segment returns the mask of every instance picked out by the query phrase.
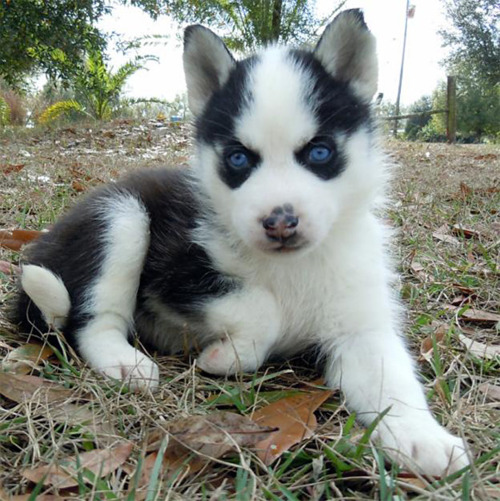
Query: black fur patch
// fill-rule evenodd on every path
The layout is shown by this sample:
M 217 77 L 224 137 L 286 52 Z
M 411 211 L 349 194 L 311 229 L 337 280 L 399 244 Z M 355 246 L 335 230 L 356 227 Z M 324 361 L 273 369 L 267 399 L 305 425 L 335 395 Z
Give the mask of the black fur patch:
M 300 50 L 292 50 L 289 55 L 299 66 L 307 71 L 312 77 L 311 86 L 306 90 L 305 101 L 315 115 L 319 125 L 316 138 L 310 143 L 318 141 L 329 142 L 336 151 L 329 163 L 318 166 L 311 166 L 305 161 L 304 157 L 309 147 L 295 153 L 299 162 L 322 179 L 329 180 L 339 175 L 345 168 L 345 159 L 340 150 L 336 148 L 334 138 L 336 134 L 343 133 L 349 135 L 363 126 L 372 127 L 370 106 L 356 97 L 347 83 L 335 79 L 327 72 L 319 61 L 315 58 L 313 53 Z
M 252 100 L 251 91 L 247 85 L 248 75 L 257 60 L 257 56 L 253 56 L 241 61 L 237 62 L 227 81 L 223 87 L 214 93 L 208 103 L 204 112 L 196 122 L 196 132 L 197 140 L 212 145 L 219 145 L 225 153 L 237 146 L 243 147 L 235 136 L 235 120 L 242 114 L 244 104 Z M 222 156 L 219 167 L 221 178 L 230 188 L 234 189 L 242 185 L 250 175 L 253 169 L 257 168 L 261 160 L 257 153 L 247 150 L 252 157 L 253 163 L 248 169 L 231 169 L 224 161 L 224 155 Z
M 100 188 L 81 201 L 65 216 L 58 221 L 52 230 L 38 239 L 29 249 L 25 257 L 25 262 L 45 267 L 61 277 L 69 293 L 72 306 L 67 323 L 63 330 L 68 341 L 74 345 L 76 332 L 92 318 L 92 313 L 82 311 L 86 292 L 99 276 L 104 258 L 104 238 L 106 230 L 106 220 L 102 217 L 100 209 L 107 199 L 133 193 L 142 201 L 150 218 L 150 244 L 142 274 L 137 298 L 136 315 L 155 315 L 153 311 L 147 311 L 147 298 L 154 297 L 159 301 L 180 314 L 202 314 L 201 307 L 204 302 L 228 292 L 236 286 L 234 281 L 217 271 L 204 249 L 191 241 L 191 233 L 197 224 L 200 213 L 200 208 L 187 170 L 174 169 L 153 171 L 142 171 L 127 178 L 121 182 Z M 43 332 L 47 332 L 47 327 L 38 309 L 24 292 L 20 291 L 15 305 L 14 320 L 23 331 L 30 332 L 34 327 Z

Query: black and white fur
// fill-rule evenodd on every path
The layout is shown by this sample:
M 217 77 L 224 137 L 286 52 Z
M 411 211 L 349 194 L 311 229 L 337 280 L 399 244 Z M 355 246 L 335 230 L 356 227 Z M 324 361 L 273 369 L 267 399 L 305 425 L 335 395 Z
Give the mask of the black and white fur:
M 127 380 L 132 386 L 156 388 L 159 377 L 157 364 L 129 343 L 128 337 L 136 331 L 141 340 L 161 351 L 174 353 L 186 347 L 186 325 L 190 343 L 203 349 L 196 364 L 208 373 L 221 374 L 255 370 L 271 355 L 288 356 L 315 345 L 326 359 L 326 380 L 329 386 L 341 387 L 349 405 L 366 424 L 390 407 L 375 433 L 396 460 L 425 474 L 453 472 L 468 464 L 463 441 L 447 432 L 432 418 L 402 337 L 399 309 L 389 285 L 392 278 L 384 245 L 386 230 L 372 212 L 382 196 L 387 173 L 383 155 L 378 148 L 369 104 L 378 86 L 375 41 L 358 10 L 350 10 L 339 15 L 327 28 L 313 52 L 270 46 L 258 55 L 237 62 L 217 36 L 199 25 L 186 28 L 184 60 L 190 107 L 196 118 L 196 153 L 191 169 L 140 171 L 121 182 L 103 187 L 85 199 L 28 250 L 17 311 L 23 327 L 59 327 L 90 366 L 110 377 Z

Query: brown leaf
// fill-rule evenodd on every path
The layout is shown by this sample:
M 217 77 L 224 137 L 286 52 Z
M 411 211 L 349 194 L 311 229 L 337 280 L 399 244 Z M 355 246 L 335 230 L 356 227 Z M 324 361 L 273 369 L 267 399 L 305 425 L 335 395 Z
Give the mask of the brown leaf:
M 477 231 L 469 228 L 465 228 L 459 225 L 454 225 L 452 228 L 452 232 L 453 234 L 458 236 L 462 236 L 468 239 L 473 239 L 471 238 L 479 239 L 481 234 Z
M 458 245 L 461 243 L 453 236 L 437 231 L 432 233 L 432 236 L 438 240 L 454 245 Z
M 36 501 L 66 501 L 75 498 L 68 496 L 63 497 L 55 495 L 46 494 L 42 495 L 36 495 Z M 32 493 L 27 493 L 27 494 L 11 496 L 5 499 L 5 501 L 29 501 L 34 498 Z M 3 498 L 0 497 L 1 500 L 3 501 Z
M 292 446 L 311 436 L 317 426 L 317 422 L 314 413 L 334 392 L 328 390 L 317 390 L 294 395 L 277 401 L 256 411 L 253 416 L 254 421 L 263 426 L 276 427 L 280 429 L 257 444 L 258 455 L 265 464 L 269 465 L 279 457 Z
M 17 374 L 28 374 L 33 368 L 37 366 L 40 361 L 46 360 L 54 354 L 52 350 L 49 346 L 38 343 L 28 343 L 13 350 L 5 357 L 1 364 L 1 370 Z
M 133 448 L 133 443 L 120 444 L 112 448 L 96 450 L 85 452 L 76 457 L 68 457 L 53 464 L 43 465 L 36 468 L 23 470 L 21 474 L 23 477 L 35 483 L 43 482 L 43 485 L 52 486 L 62 489 L 76 486 L 79 484 L 78 475 L 78 471 L 88 470 L 95 476 L 103 477 L 114 471 L 127 460 L 131 453 Z M 92 481 L 83 475 L 84 480 Z
M 500 314 L 472 308 L 468 308 L 468 309 L 461 312 L 459 319 L 466 320 L 471 322 L 484 323 L 495 323 L 500 322 Z M 450 311 L 457 311 L 460 309 L 451 305 L 446 305 L 445 308 Z
M 470 353 L 481 358 L 488 359 L 495 359 L 496 357 L 500 357 L 500 345 L 487 345 L 483 343 L 473 340 L 462 334 L 458 334 L 459 339 L 464 345 Z
M 433 339 L 435 339 L 436 346 L 442 345 L 444 339 L 448 330 L 448 325 L 441 323 L 437 325 L 437 326 L 433 334 L 427 337 L 422 341 L 420 349 L 420 359 L 430 362 L 433 356 L 433 348 L 434 344 Z
M 454 297 L 449 303 L 453 306 L 462 306 L 466 304 L 470 304 L 471 300 L 471 296 L 467 296 L 463 294 Z
M 217 459 L 232 451 L 236 451 L 243 447 L 252 447 L 262 440 L 275 429 L 262 426 L 245 416 L 229 412 L 216 412 L 205 416 L 192 416 L 172 422 L 168 425 L 167 430 L 169 441 L 162 460 L 162 474 L 167 475 L 178 471 L 182 468 L 185 473 L 194 473 L 200 470 L 212 460 Z M 139 487 L 148 485 L 158 452 L 155 451 L 144 458 Z M 159 447 L 166 434 L 155 430 L 149 440 L 148 450 Z
M 55 402 L 67 399 L 72 395 L 73 391 L 45 379 L 29 375 L 21 375 L 5 372 L 0 372 L 0 394 L 13 401 L 19 403 L 29 400 L 35 397 L 46 402 Z
M 77 192 L 82 192 L 86 190 L 86 189 L 85 185 L 81 182 L 77 180 L 73 180 L 72 183 L 72 189 Z
M 407 492 L 415 492 L 420 493 L 427 490 L 429 486 L 429 482 L 425 480 L 426 479 L 418 475 L 418 477 L 410 473 L 402 472 L 397 477 L 397 485 Z
M 460 191 L 463 197 L 463 198 L 467 198 L 469 196 L 473 193 L 473 191 L 466 183 L 462 182 L 460 184 Z
M 0 272 L 6 275 L 12 275 L 19 274 L 21 270 L 22 269 L 18 266 L 7 261 L 0 260 Z
M 488 383 L 481 383 L 477 388 L 488 400 L 500 402 L 500 386 L 498 386 Z
M 15 229 L 13 230 L 0 230 L 0 247 L 1 247 L 16 251 L 19 251 L 23 245 L 30 242 L 38 237 L 44 232 L 32 230 Z
M 0 164 L 0 169 L 2 173 L 6 175 L 14 172 L 18 172 L 22 170 L 25 166 L 25 164 Z

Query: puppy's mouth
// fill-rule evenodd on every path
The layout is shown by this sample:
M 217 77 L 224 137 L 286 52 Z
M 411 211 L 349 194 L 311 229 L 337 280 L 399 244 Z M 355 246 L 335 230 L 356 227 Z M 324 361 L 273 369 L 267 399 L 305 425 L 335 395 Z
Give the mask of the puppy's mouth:
M 277 254 L 291 254 L 300 251 L 308 246 L 307 240 L 303 238 L 296 234 L 291 237 L 287 239 L 268 239 L 267 245 L 265 246 L 265 250 L 272 253 Z
M 283 244 L 277 247 L 273 247 L 271 250 L 275 253 L 292 253 L 296 252 L 305 247 L 305 244 L 301 244 L 289 245 Z

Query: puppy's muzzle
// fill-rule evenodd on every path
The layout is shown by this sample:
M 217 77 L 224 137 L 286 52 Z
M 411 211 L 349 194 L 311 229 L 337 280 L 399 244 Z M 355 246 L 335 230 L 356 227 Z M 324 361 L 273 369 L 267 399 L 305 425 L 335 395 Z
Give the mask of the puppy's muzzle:
M 295 216 L 293 207 L 289 204 L 285 204 L 282 206 L 278 206 L 274 208 L 269 216 L 262 219 L 262 224 L 266 232 L 267 238 L 272 241 L 280 242 L 284 244 L 289 242 L 296 235 L 299 222 L 299 218 Z

